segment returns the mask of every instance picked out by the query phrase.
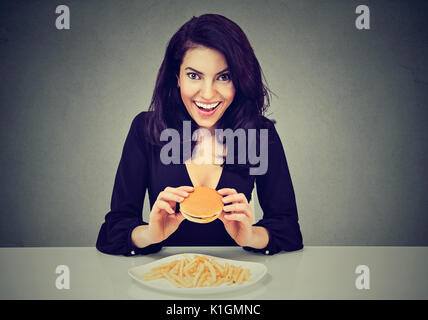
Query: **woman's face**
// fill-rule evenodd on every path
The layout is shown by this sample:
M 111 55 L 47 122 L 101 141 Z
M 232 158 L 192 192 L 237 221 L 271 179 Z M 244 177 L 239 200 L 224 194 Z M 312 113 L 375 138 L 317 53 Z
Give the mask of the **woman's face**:
M 224 55 L 218 51 L 200 46 L 188 50 L 185 54 L 180 69 L 180 73 L 178 79 L 182 100 L 189 114 L 200 127 L 210 129 L 214 129 L 215 125 L 232 102 L 235 95 L 235 89 L 231 79 L 230 72 Z

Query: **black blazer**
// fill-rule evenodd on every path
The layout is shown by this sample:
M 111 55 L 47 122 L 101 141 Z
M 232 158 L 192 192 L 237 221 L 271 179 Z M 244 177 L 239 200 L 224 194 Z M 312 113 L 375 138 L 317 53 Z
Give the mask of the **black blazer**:
M 168 239 L 141 249 L 134 246 L 131 239 L 131 232 L 136 226 L 146 224 L 142 219 L 142 211 L 146 190 L 148 190 L 150 205 L 151 209 L 158 195 L 168 186 L 177 187 L 184 185 L 193 186 L 184 163 L 164 165 L 160 160 L 160 148 L 152 145 L 146 141 L 144 131 L 146 112 L 141 112 L 133 120 L 123 148 L 122 154 L 115 178 L 111 202 L 111 209 L 106 215 L 97 239 L 96 248 L 103 253 L 128 255 L 153 253 L 158 251 L 164 246 L 237 246 L 235 242 L 226 231 L 221 220 L 218 219 L 208 224 L 200 224 L 185 220 L 181 223 L 179 227 Z M 268 169 L 264 175 L 241 175 L 225 166 L 216 189 L 227 188 L 234 188 L 239 193 L 244 193 L 249 202 L 255 184 L 260 205 L 263 211 L 263 217 L 254 225 L 266 227 L 269 234 L 269 242 L 266 248 L 258 249 L 244 247 L 246 250 L 268 254 L 274 254 L 281 251 L 293 251 L 303 248 L 302 236 L 299 224 L 294 191 L 282 143 L 274 125 L 270 122 L 269 128 Z M 178 213 L 179 206 L 175 209 Z

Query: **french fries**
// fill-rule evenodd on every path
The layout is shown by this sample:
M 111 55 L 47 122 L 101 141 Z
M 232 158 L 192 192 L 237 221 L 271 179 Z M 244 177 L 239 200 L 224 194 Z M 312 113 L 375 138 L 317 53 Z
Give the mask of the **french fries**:
M 176 287 L 192 288 L 199 287 L 219 286 L 225 284 L 229 286 L 235 284 L 240 284 L 252 281 L 251 277 L 251 273 L 249 269 L 245 269 L 240 266 L 229 265 L 227 262 L 224 266 L 211 258 L 201 255 L 194 255 L 192 259 L 188 255 L 184 255 L 184 259 L 178 259 L 151 269 L 151 272 L 142 275 L 143 280 L 148 281 L 158 279 L 167 279 Z

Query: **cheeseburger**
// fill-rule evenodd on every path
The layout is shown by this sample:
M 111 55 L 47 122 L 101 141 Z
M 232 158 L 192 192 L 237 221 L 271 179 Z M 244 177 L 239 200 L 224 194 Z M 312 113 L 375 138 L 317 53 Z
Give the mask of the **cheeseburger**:
M 180 211 L 185 218 L 193 222 L 200 223 L 208 223 L 213 221 L 219 217 L 223 209 L 222 196 L 215 190 L 211 188 L 203 186 L 197 186 L 180 204 Z

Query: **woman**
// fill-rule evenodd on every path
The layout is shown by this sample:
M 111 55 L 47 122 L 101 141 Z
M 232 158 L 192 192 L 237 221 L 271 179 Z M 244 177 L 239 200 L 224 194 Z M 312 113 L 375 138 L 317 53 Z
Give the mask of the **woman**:
M 272 121 L 262 116 L 269 105 L 267 90 L 262 81 L 261 69 L 247 38 L 238 25 L 221 15 L 207 14 L 191 19 L 176 32 L 169 42 L 157 79 L 152 101 L 148 112 L 142 112 L 135 117 L 125 142 L 114 185 L 110 212 L 106 215 L 95 246 L 104 253 L 129 255 L 155 253 L 165 246 L 240 246 L 247 250 L 269 254 L 297 250 L 303 247 L 293 187 L 281 141 Z M 238 160 L 242 153 L 234 152 L 233 161 L 225 162 L 226 156 L 232 151 L 216 133 L 219 129 L 242 130 L 246 133 L 255 129 L 257 134 L 255 143 L 248 143 L 249 149 L 254 147 L 261 151 L 261 130 L 268 131 L 268 153 L 264 156 L 268 161 L 267 170 L 262 174 L 249 174 L 255 162 Z M 215 189 L 223 196 L 224 208 L 218 220 L 206 224 L 200 224 L 185 220 L 179 211 L 179 205 L 199 184 Z M 182 153 L 172 164 L 161 160 L 162 149 L 167 144 L 161 135 L 171 128 L 180 134 L 180 150 L 184 150 L 187 142 L 191 143 L 191 154 Z M 264 218 L 253 225 L 254 213 L 249 203 L 255 183 Z M 151 209 L 148 223 L 142 220 L 142 209 L 146 190 L 148 190 Z M 197 132 L 196 140 L 185 139 L 185 123 L 189 123 L 193 139 Z

